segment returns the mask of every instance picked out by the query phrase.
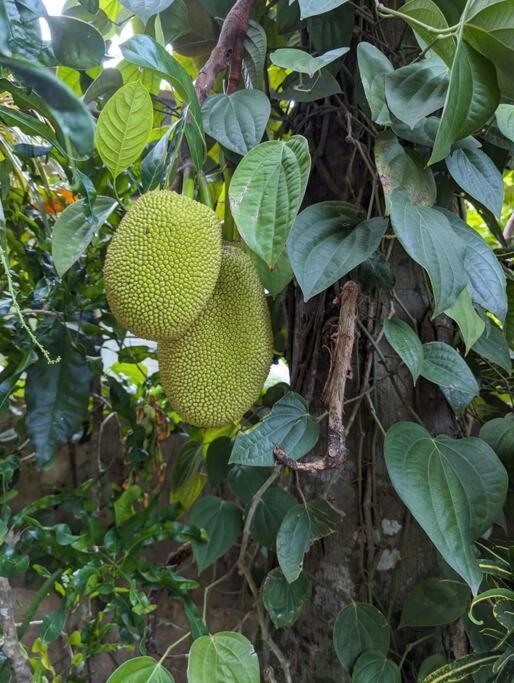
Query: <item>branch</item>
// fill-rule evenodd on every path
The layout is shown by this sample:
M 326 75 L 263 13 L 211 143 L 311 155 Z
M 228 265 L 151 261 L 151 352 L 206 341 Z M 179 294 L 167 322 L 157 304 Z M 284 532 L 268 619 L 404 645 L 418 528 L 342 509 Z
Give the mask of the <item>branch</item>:
M 346 430 L 343 424 L 343 409 L 346 381 L 351 369 L 351 362 L 354 343 L 359 291 L 359 285 L 352 281 L 348 281 L 343 286 L 340 297 L 340 310 L 337 337 L 332 354 L 329 375 L 321 396 L 328 407 L 328 445 L 327 454 L 321 459 L 310 462 L 298 462 L 288 457 L 284 450 L 277 444 L 272 451 L 277 461 L 293 470 L 313 473 L 341 467 L 345 464 L 348 454 L 345 443 Z
M 201 105 L 203 104 L 213 87 L 217 74 L 230 66 L 230 73 L 227 93 L 230 94 L 237 89 L 241 75 L 243 52 L 243 43 L 247 32 L 250 15 L 255 0 L 237 0 L 227 15 L 223 23 L 217 44 L 213 49 L 206 64 L 200 70 L 195 85 L 196 92 Z
M 13 679 L 14 683 L 31 683 L 33 679 L 27 661 L 26 655 L 18 640 L 12 600 L 12 591 L 8 579 L 0 576 L 0 624 L 2 628 L 3 639 L 1 644 L 3 652 L 9 661 L 13 674 Z

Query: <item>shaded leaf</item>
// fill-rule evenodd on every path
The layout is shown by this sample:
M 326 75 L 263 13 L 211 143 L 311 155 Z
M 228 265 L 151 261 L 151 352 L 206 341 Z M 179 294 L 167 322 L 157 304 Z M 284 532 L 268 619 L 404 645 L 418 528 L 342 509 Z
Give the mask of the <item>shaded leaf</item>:
M 150 17 L 163 11 L 169 7 L 173 2 L 173 0 L 120 0 L 123 5 L 132 12 L 141 18 L 145 25 Z
M 416 382 L 422 370 L 424 357 L 423 346 L 415 331 L 404 321 L 397 319 L 389 319 L 384 322 L 384 331 L 386 339 L 409 369 L 412 375 L 414 382 Z
M 485 331 L 472 347 L 473 351 L 500 367 L 510 376 L 512 371 L 512 362 L 509 347 L 504 333 L 496 324 L 492 322 L 486 317 L 484 317 L 485 325 Z
M 337 94 L 341 92 L 341 86 L 335 77 L 328 70 L 324 69 L 311 77 L 301 77 L 296 73 L 289 74 L 281 85 L 281 89 L 273 93 L 273 98 L 287 101 L 306 102 L 310 102 Z
M 386 103 L 385 86 L 385 82 L 386 76 L 394 71 L 392 64 L 384 54 L 374 46 L 369 43 L 364 42 L 360 42 L 357 47 L 357 52 L 359 72 L 365 95 L 371 110 L 371 118 L 377 123 L 382 125 L 390 123 L 390 117 L 388 108 Z
M 466 612 L 470 599 L 470 594 L 467 586 L 452 580 L 432 577 L 422 580 L 409 592 L 403 604 L 400 627 L 430 627 L 448 624 L 461 617 Z
M 50 16 L 46 17 L 52 37 L 52 49 L 60 64 L 74 69 L 83 70 L 90 69 L 100 64 L 105 57 L 106 47 L 102 37 L 95 27 L 84 21 L 68 16 Z
M 44 643 L 52 643 L 56 641 L 63 631 L 65 624 L 65 619 L 66 615 L 64 605 L 62 607 L 56 610 L 52 611 L 45 615 L 40 631 L 40 636 Z
M 418 22 L 439 29 L 448 29 L 448 23 L 443 13 L 436 3 L 431 0 L 409 0 L 401 6 L 400 10 L 405 20 L 420 39 L 424 45 L 430 45 L 431 49 L 449 66 L 451 67 L 455 52 L 455 39 L 452 37 L 445 38 L 434 41 L 434 34 L 421 26 Z
M 423 345 L 423 362 L 421 374 L 424 378 L 441 386 L 446 387 L 459 392 L 475 396 L 479 394 L 479 386 L 474 376 L 466 362 L 456 349 L 443 342 L 431 342 Z
M 242 527 L 242 517 L 240 509 L 232 502 L 223 500 L 214 496 L 207 496 L 198 501 L 191 510 L 189 520 L 190 524 L 206 530 L 207 540 L 203 542 L 196 540 L 192 540 L 193 553 L 200 573 L 212 564 L 228 550 L 236 542 Z
M 269 548 L 274 549 L 277 535 L 282 522 L 286 514 L 296 503 L 296 499 L 284 490 L 278 487 L 270 487 L 264 494 L 255 511 L 251 526 L 251 533 L 258 543 Z
M 501 133 L 508 139 L 514 143 L 514 105 L 506 104 L 500 104 L 496 111 L 496 122 Z
M 489 156 L 479 149 L 460 148 L 454 151 L 446 160 L 447 167 L 454 180 L 466 193 L 489 209 L 496 216 L 500 215 L 503 202 L 504 189 L 502 175 Z
M 387 654 L 389 647 L 391 633 L 389 625 L 380 611 L 370 604 L 352 602 L 343 608 L 339 613 L 336 620 L 333 633 L 333 642 L 335 651 L 339 660 L 346 670 L 350 672 L 358 658 L 364 651 L 375 650 Z
M 370 650 L 361 654 L 355 663 L 352 673 L 352 683 L 401 683 L 401 675 L 397 664 L 389 659 L 380 651 Z
M 271 619 L 276 628 L 293 625 L 298 619 L 305 603 L 310 598 L 311 586 L 309 579 L 302 573 L 293 583 L 288 583 L 280 569 L 278 567 L 269 572 L 264 582 L 262 592 L 263 604 Z

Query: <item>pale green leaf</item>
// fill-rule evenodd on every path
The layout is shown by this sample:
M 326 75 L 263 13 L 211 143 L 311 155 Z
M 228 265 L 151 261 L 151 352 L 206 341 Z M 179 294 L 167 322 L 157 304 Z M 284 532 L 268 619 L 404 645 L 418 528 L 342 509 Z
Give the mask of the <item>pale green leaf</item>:
M 341 5 L 348 0 L 298 0 L 300 7 L 301 17 L 302 19 L 326 13 Z
M 169 7 L 172 4 L 173 0 L 120 0 L 123 5 L 133 13 L 140 17 L 145 25 L 150 17 L 163 11 Z
M 124 86 L 113 95 L 102 110 L 97 125 L 95 137 L 95 144 L 104 163 L 115 179 L 123 171 L 139 158 L 147 142 L 152 129 L 153 117 L 153 110 L 152 101 L 147 89 L 138 81 Z
M 464 192 L 482 204 L 496 216 L 500 216 L 503 202 L 504 193 L 503 176 L 489 156 L 479 149 L 460 148 L 453 151 L 450 156 L 446 158 L 446 164 L 451 176 Z
M 165 669 L 160 663 L 151 657 L 147 656 L 140 656 L 126 661 L 113 672 L 108 678 L 106 683 L 174 683 L 174 679 L 170 672 Z
M 350 47 L 342 47 L 331 50 L 317 57 L 314 57 L 305 51 L 295 48 L 280 48 L 270 54 L 270 59 L 273 64 L 279 67 L 301 73 L 310 75 L 311 76 L 348 52 Z
M 485 329 L 485 323 L 478 314 L 473 306 L 472 300 L 467 288 L 462 290 L 456 301 L 452 306 L 445 310 L 445 314 L 456 322 L 459 327 L 461 334 L 465 344 L 466 354 L 483 333 Z
M 409 369 L 412 375 L 414 382 L 416 382 L 422 370 L 424 357 L 423 350 L 423 346 L 416 332 L 405 322 L 398 319 L 389 319 L 384 322 L 384 331 L 386 339 Z
M 370 107 L 372 120 L 379 124 L 385 125 L 390 123 L 390 117 L 388 108 L 386 103 L 385 84 L 387 75 L 394 71 L 392 64 L 384 54 L 374 46 L 366 42 L 360 42 L 357 47 L 358 68 L 365 95 Z
M 400 627 L 430 627 L 448 624 L 461 617 L 467 610 L 470 600 L 470 594 L 467 586 L 454 580 L 432 577 L 421 579 L 407 595 L 403 604 Z
M 187 676 L 188 683 L 212 683 L 216 681 L 227 683 L 260 683 L 260 670 L 258 657 L 251 643 L 240 633 L 226 631 L 198 638 L 194 641 L 189 654 Z

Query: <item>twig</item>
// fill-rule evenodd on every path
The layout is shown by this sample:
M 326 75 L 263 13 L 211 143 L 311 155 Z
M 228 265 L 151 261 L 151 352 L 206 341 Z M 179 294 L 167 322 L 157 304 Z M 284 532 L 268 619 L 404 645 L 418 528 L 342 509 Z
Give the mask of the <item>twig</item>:
M 206 64 L 201 68 L 195 83 L 195 87 L 200 104 L 206 100 L 214 84 L 217 74 L 230 66 L 230 76 L 227 90 L 228 94 L 236 90 L 240 80 L 243 55 L 243 42 L 248 29 L 249 18 L 255 0 L 237 0 L 227 15 L 223 23 L 217 44 L 213 49 Z
M 4 577 L 0 577 L 0 622 L 3 634 L 2 649 L 10 664 L 13 674 L 13 679 L 14 683 L 31 683 L 33 679 L 27 660 L 26 655 L 18 640 L 12 600 L 12 592 L 8 579 Z

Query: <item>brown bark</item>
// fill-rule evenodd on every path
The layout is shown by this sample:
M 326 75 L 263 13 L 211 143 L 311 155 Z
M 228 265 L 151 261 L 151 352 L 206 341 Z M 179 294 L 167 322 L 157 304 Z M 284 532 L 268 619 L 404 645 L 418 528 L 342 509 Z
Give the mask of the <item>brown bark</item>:
M 0 623 L 2 630 L 2 640 L 1 644 L 3 652 L 9 661 L 12 671 L 14 683 L 31 683 L 32 679 L 32 675 L 28 664 L 26 655 L 18 640 L 12 598 L 12 590 L 7 578 L 0 576 Z

